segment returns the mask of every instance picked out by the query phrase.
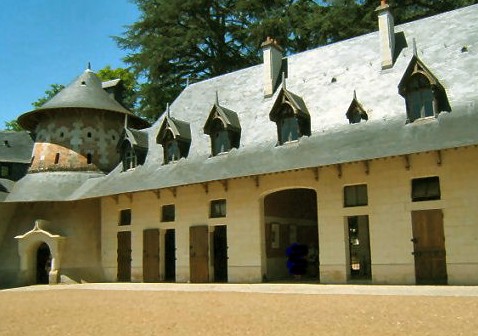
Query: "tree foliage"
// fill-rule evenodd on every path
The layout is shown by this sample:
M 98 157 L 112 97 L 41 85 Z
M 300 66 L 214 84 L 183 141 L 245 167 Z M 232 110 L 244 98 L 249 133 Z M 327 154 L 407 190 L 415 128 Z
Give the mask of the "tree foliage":
M 50 85 L 50 89 L 47 89 L 44 94 L 44 95 L 34 102 L 32 104 L 33 107 L 38 108 L 42 106 L 53 97 L 58 93 L 65 87 L 64 85 L 55 83 Z
M 24 129 L 18 124 L 17 120 L 11 120 L 13 121 L 5 122 L 5 130 L 10 131 L 14 131 L 18 132 L 19 131 L 23 131 Z
M 275 37 L 285 50 L 286 54 L 295 53 L 363 34 L 377 29 L 375 9 L 381 4 L 378 0 L 186 0 L 179 1 L 162 0 L 133 0 L 141 13 L 140 19 L 128 27 L 122 37 L 116 37 L 117 44 L 130 52 L 125 59 L 138 78 L 143 78 L 144 82 L 139 89 L 141 98 L 139 108 L 142 113 L 150 118 L 157 118 L 164 110 L 167 103 L 173 101 L 181 90 L 189 83 L 209 78 L 259 63 L 260 59 L 260 46 L 267 36 Z M 390 0 L 390 5 L 393 9 L 396 23 L 398 24 L 478 2 L 478 0 Z

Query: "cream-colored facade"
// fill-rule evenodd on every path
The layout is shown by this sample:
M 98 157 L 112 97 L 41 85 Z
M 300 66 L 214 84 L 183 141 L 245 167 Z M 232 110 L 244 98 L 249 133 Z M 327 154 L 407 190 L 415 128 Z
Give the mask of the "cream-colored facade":
M 153 126 L 139 131 L 148 124 L 133 115 L 103 91 L 100 81 L 90 69 L 43 107 L 20 116 L 19 121 L 37 136 L 30 172 L 17 181 L 0 180 L 0 287 L 59 282 L 221 282 L 244 283 L 273 282 L 478 285 L 478 180 L 477 176 L 478 156 L 478 83 L 476 76 L 478 33 L 478 4 L 394 28 L 389 6 L 381 3 L 379 20 L 387 20 L 377 32 L 284 58 L 281 49 L 273 39 L 264 44 L 265 63 L 188 86 Z M 294 248 L 302 249 L 300 263 L 291 256 Z M 408 45 L 395 45 L 397 33 Z M 280 64 L 287 64 L 287 76 L 281 74 Z
M 101 218 L 102 263 L 107 281 L 115 281 L 117 274 L 117 232 L 130 231 L 132 235 L 132 281 L 143 282 L 143 230 L 158 228 L 164 243 L 164 232 L 168 229 L 176 230 L 176 281 L 185 282 L 190 280 L 189 227 L 199 225 L 207 225 L 211 233 L 217 225 L 226 225 L 228 237 L 228 282 L 261 282 L 267 272 L 265 226 L 268 220 L 264 214 L 264 196 L 283 190 L 296 189 L 310 189 L 317 193 L 317 218 L 321 283 L 352 283 L 349 272 L 348 237 L 346 218 L 352 216 L 368 216 L 369 220 L 372 284 L 415 284 L 415 269 L 411 212 L 419 210 L 442 209 L 445 235 L 446 263 L 449 284 L 462 285 L 476 284 L 478 277 L 478 260 L 476 241 L 478 237 L 478 208 L 471 205 L 478 202 L 478 196 L 473 192 L 478 186 L 475 168 L 478 163 L 478 147 L 472 146 L 435 152 L 429 152 L 323 167 L 212 182 L 205 185 L 192 185 L 154 191 L 147 191 L 102 198 L 101 203 Z M 411 179 L 438 175 L 440 180 L 441 200 L 413 202 L 411 198 Z M 366 184 L 368 191 L 368 206 L 344 207 L 344 186 Z M 223 218 L 209 218 L 209 202 L 216 199 L 225 199 L 227 203 L 227 215 Z M 161 207 L 173 203 L 176 208 L 175 222 L 161 222 Z M 118 226 L 119 211 L 131 208 L 132 218 L 131 225 Z M 214 281 L 213 254 L 209 253 L 209 281 Z M 164 247 L 160 255 L 160 274 L 164 280 Z M 297 219 L 287 218 L 285 222 L 297 223 Z M 285 262 L 281 267 L 286 270 Z

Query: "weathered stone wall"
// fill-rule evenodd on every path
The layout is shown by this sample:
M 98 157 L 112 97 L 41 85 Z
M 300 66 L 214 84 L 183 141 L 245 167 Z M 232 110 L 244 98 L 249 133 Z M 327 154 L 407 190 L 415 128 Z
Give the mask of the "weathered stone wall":
M 33 152 L 33 158 L 30 172 L 43 171 L 98 171 L 109 172 L 119 163 L 120 157 L 116 150 L 116 146 L 123 127 L 124 122 L 121 115 L 116 113 L 93 110 L 72 110 L 57 112 L 51 112 L 38 123 L 35 133 L 36 140 Z

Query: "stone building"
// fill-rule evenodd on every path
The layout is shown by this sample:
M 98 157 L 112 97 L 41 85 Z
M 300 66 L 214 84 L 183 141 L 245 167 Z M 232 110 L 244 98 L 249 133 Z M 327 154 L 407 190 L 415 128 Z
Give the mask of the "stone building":
M 309 254 L 317 254 L 300 280 L 321 283 L 422 284 L 478 285 L 478 182 L 476 170 L 478 162 L 478 85 L 476 68 L 478 63 L 478 4 L 395 27 L 389 6 L 383 3 L 377 8 L 379 31 L 284 58 L 279 44 L 271 38 L 263 42 L 264 63 L 188 86 L 153 126 L 140 130 L 147 125 L 111 99 L 90 70 L 41 108 L 21 116 L 18 121 L 37 136 L 28 174 L 13 185 L 0 205 L 0 285 L 5 286 L 38 282 L 46 264 L 49 283 L 75 281 L 126 281 L 229 282 L 298 281 L 288 274 L 286 248 L 295 241 L 308 246 Z M 90 99 L 91 89 L 102 98 Z

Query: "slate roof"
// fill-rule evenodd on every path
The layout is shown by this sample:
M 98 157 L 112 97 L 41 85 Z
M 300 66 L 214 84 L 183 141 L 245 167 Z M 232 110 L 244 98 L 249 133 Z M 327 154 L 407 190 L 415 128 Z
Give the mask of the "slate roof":
M 34 143 L 32 137 L 28 132 L 24 131 L 20 132 L 10 131 L 0 131 L 0 162 L 19 163 L 30 163 L 31 161 L 33 147 Z
M 78 108 L 96 110 L 104 110 L 128 115 L 130 124 L 137 128 L 149 127 L 149 123 L 142 119 L 136 116 L 124 107 L 103 90 L 101 82 L 94 72 L 88 69 L 70 84 L 43 105 L 35 110 L 25 113 L 18 118 L 19 124 L 24 128 L 33 131 L 38 122 L 38 118 L 46 111 L 56 110 L 62 113 L 71 113 L 71 109 Z
M 175 118 L 190 123 L 192 139 L 189 157 L 163 166 L 163 149 L 155 140 L 165 116 L 161 117 L 149 130 L 149 150 L 145 164 L 127 172 L 121 172 L 121 165 L 106 176 L 88 180 L 72 193 L 56 195 L 58 200 L 72 200 L 163 188 L 240 177 L 350 162 L 478 144 L 478 79 L 478 4 L 468 7 L 395 27 L 395 32 L 403 32 L 408 45 L 401 51 L 392 69 L 381 70 L 378 32 L 372 33 L 288 57 L 287 89 L 302 99 L 311 119 L 311 136 L 300 138 L 298 142 L 277 146 L 277 125 L 268 118 L 280 91 L 280 87 L 272 97 L 264 98 L 262 85 L 263 71 L 262 64 L 191 85 L 185 89 L 171 106 L 170 113 Z M 398 93 L 398 86 L 413 57 L 412 42 L 416 38 L 418 56 L 444 87 L 451 107 L 451 112 L 442 112 L 435 118 L 428 118 L 407 124 L 405 99 Z M 221 106 L 236 112 L 241 125 L 241 146 L 226 154 L 210 157 L 210 137 L 202 130 L 216 99 L 215 92 L 220 94 Z M 368 116 L 368 121 L 350 125 L 346 113 L 354 96 L 354 89 Z M 19 200 L 12 191 L 6 201 Z

